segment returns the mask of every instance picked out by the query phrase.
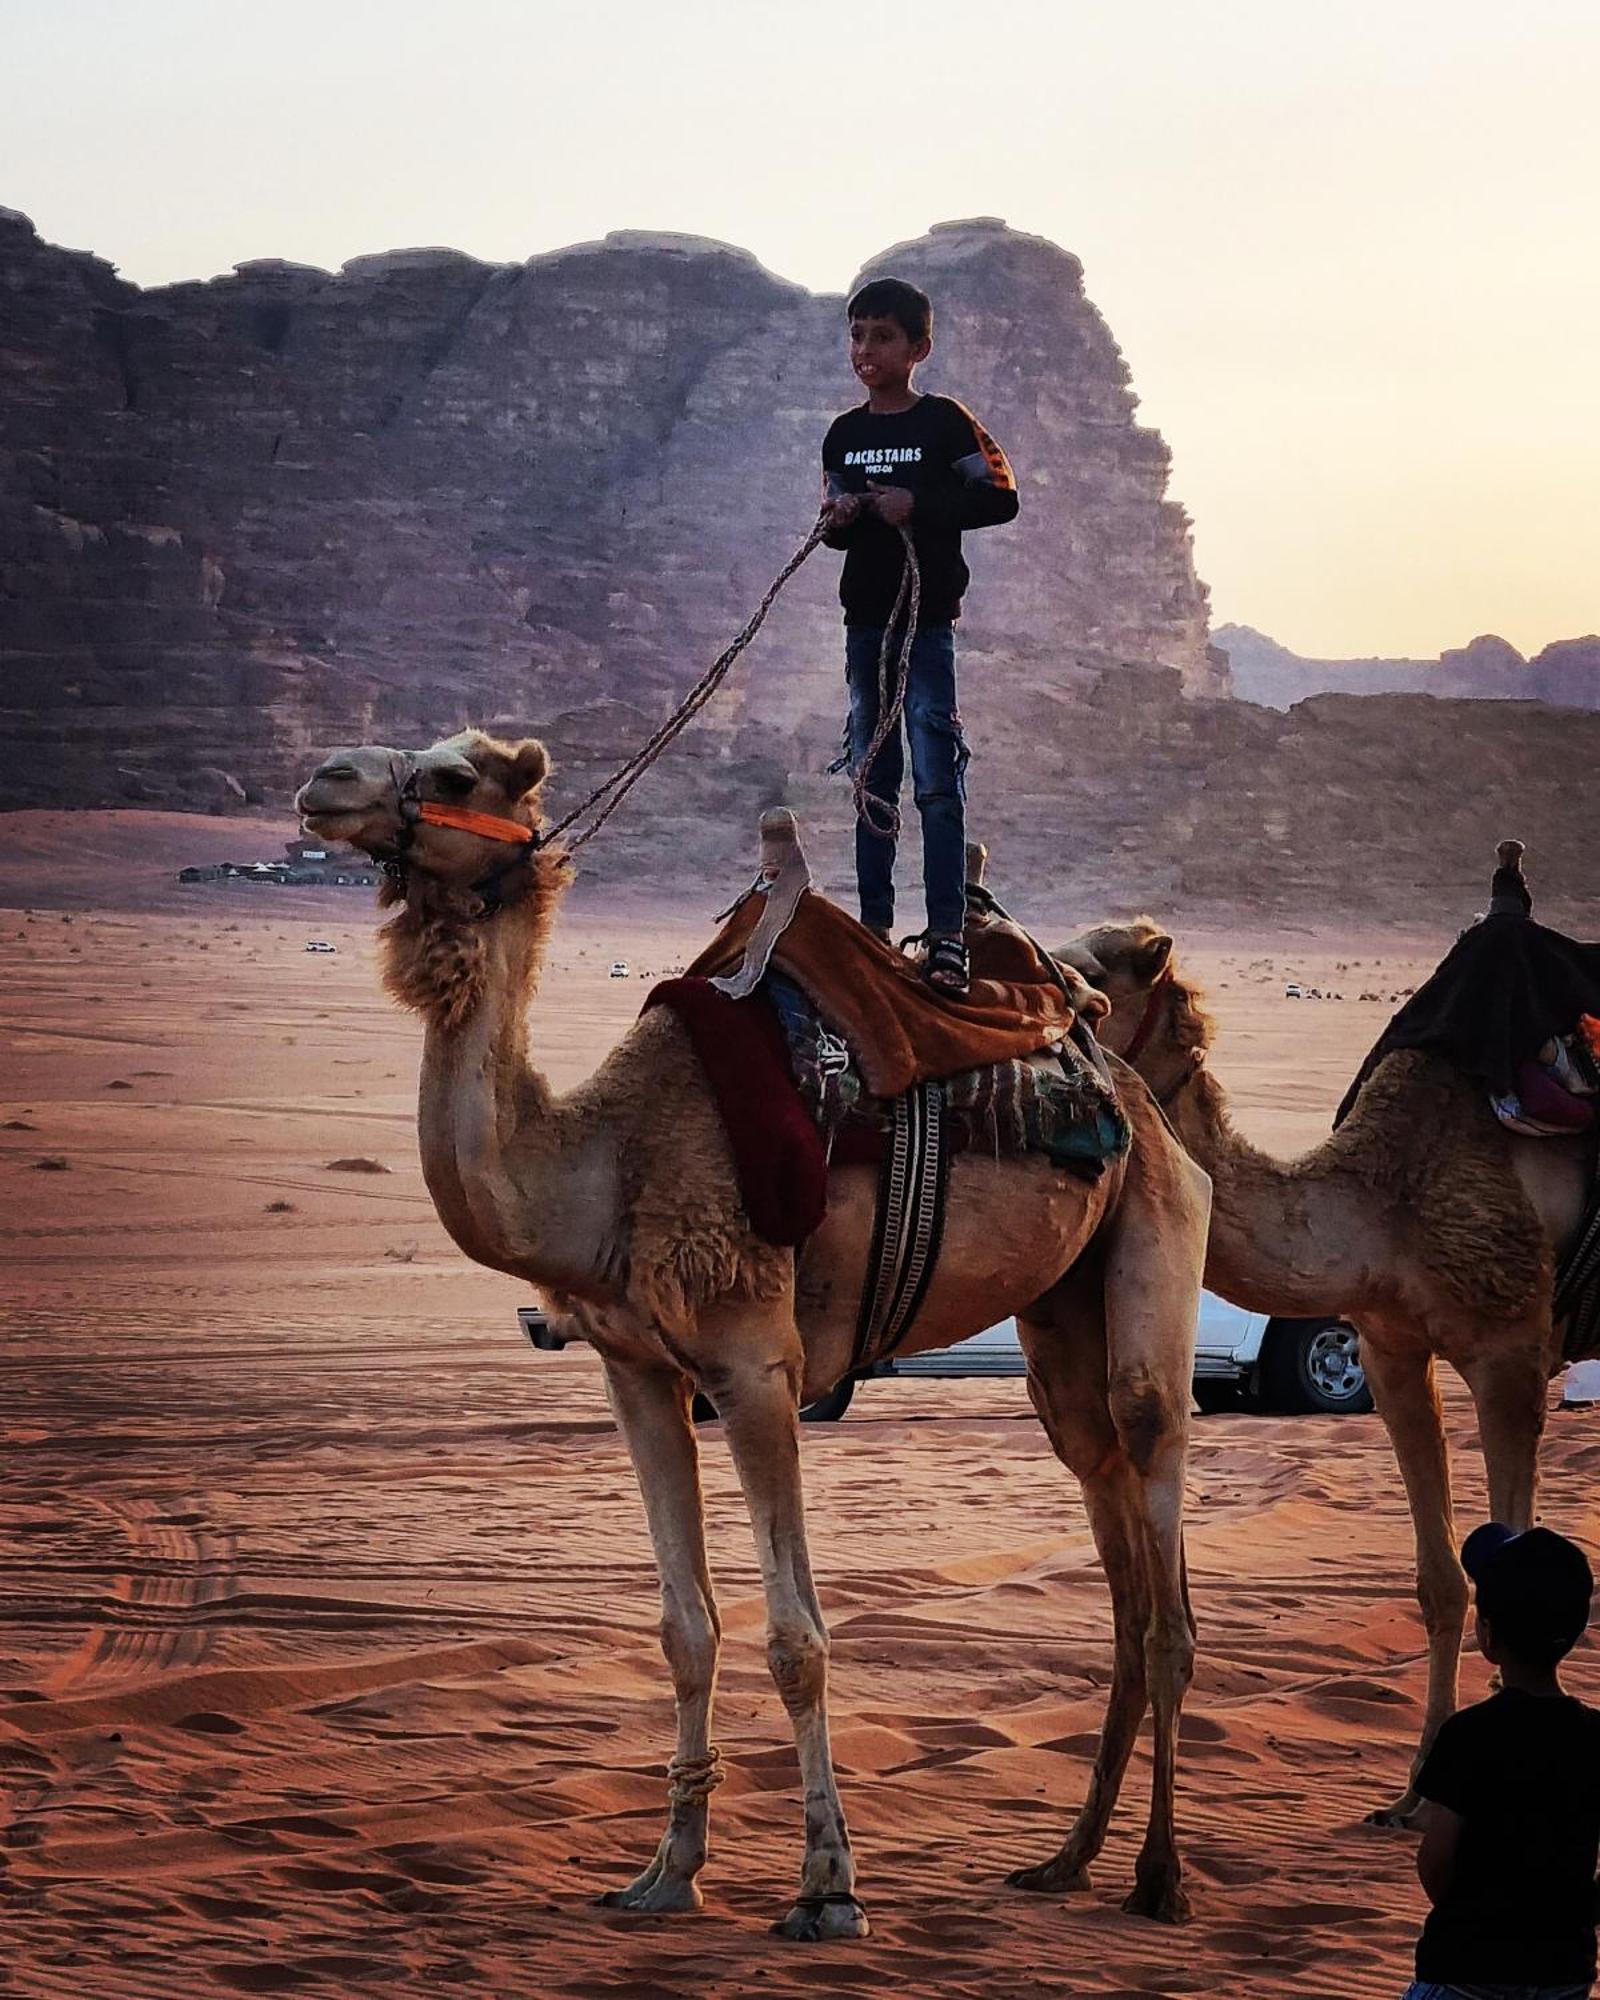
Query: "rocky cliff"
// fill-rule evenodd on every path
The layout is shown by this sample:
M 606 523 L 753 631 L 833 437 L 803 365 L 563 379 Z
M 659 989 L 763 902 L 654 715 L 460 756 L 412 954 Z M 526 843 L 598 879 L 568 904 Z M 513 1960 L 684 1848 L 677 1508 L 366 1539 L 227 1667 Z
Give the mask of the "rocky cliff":
M 0 210 L 0 722 L 11 750 L 7 804 L 280 806 L 307 765 L 339 739 L 424 740 L 469 720 L 541 732 L 556 752 L 558 810 L 636 746 L 734 633 L 812 517 L 823 419 L 858 395 L 843 359 L 842 297 L 809 295 L 724 244 L 627 233 L 508 267 L 433 249 L 357 259 L 337 274 L 270 262 L 206 283 L 141 293 L 97 258 L 44 245 L 24 219 Z M 937 299 L 936 354 L 924 375 L 980 408 L 1017 463 L 1024 507 L 1014 526 L 968 539 L 977 584 L 963 637 L 974 829 L 992 844 L 1000 890 L 1079 908 L 1235 906 L 1306 920 L 1343 911 L 1388 920 L 1481 904 L 1484 853 L 1504 830 L 1532 843 L 1544 913 L 1586 907 L 1587 794 L 1600 759 L 1600 719 L 1529 702 L 1323 695 L 1282 714 L 1227 693 L 1161 438 L 1137 424 L 1127 368 L 1070 255 L 990 220 L 943 226 L 872 261 L 925 283 Z M 848 790 L 825 775 L 843 710 L 835 556 L 820 553 L 800 574 L 734 678 L 584 857 L 599 878 L 734 882 L 748 867 L 756 811 L 781 798 L 797 804 L 822 871 L 838 885 L 848 873 Z M 1482 640 L 1398 683 L 1594 703 L 1600 643 L 1580 640 L 1525 662 L 1502 642 Z
M 0 724 L 17 747 L 10 804 L 280 802 L 312 753 L 339 739 L 417 740 L 474 719 L 536 729 L 551 741 L 569 797 L 634 746 L 737 629 L 814 515 L 819 441 L 828 415 L 859 397 L 844 360 L 841 297 L 809 295 L 725 244 L 624 232 L 515 266 L 489 266 L 444 249 L 357 258 L 336 274 L 282 263 L 252 263 L 214 281 L 140 292 L 97 258 L 45 245 L 23 217 L 0 211 Z M 977 586 L 965 644 L 986 702 L 1077 687 L 1126 662 L 1172 666 L 1195 695 L 1226 691 L 1161 438 L 1138 424 L 1126 366 L 1070 255 L 994 221 L 945 225 L 875 261 L 928 284 L 937 298 L 937 347 L 924 384 L 952 387 L 977 406 L 1016 460 L 1024 502 L 1017 525 L 971 541 Z M 755 805 L 792 793 L 838 815 L 841 795 L 818 781 L 836 738 L 842 697 L 835 556 L 821 553 L 800 575 L 736 678 L 605 847 L 637 863 L 655 852 L 664 822 L 726 823 L 741 843 Z
M 977 803 L 979 824 L 995 823 L 998 879 L 1046 889 L 1078 911 L 1228 909 L 1314 928 L 1327 921 L 1371 921 L 1428 930 L 1464 924 L 1484 906 L 1495 840 L 1509 833 L 1526 840 L 1542 921 L 1600 935 L 1600 891 L 1592 856 L 1592 772 L 1600 766 L 1600 713 L 1565 710 L 1537 702 L 1446 699 L 1414 694 L 1313 696 L 1286 713 L 1250 703 L 1186 701 L 1172 672 L 1131 669 L 1104 675 L 1086 699 L 1036 721 L 1061 747 L 1054 784 L 1021 811 L 993 791 Z

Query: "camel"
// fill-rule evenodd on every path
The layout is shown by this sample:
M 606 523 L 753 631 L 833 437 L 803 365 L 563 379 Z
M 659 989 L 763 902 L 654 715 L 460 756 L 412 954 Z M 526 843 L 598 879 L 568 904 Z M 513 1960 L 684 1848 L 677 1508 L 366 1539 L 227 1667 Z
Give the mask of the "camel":
M 826 1220 L 798 1254 L 758 1239 L 743 1212 L 725 1134 L 698 1060 L 670 1008 L 647 1012 L 584 1084 L 558 1099 L 530 1063 L 526 1015 L 570 868 L 534 838 L 549 760 L 537 740 L 506 743 L 472 730 L 411 754 L 374 745 L 333 751 L 296 796 L 306 827 L 392 864 L 379 900 L 399 907 L 380 939 L 387 990 L 426 1022 L 417 1120 L 425 1180 L 446 1229 L 469 1258 L 534 1284 L 567 1334 L 593 1344 L 640 1487 L 662 1585 L 662 1642 L 677 1698 L 666 1829 L 647 1867 L 603 1902 L 636 1912 L 697 1909 L 708 1834 L 708 1795 L 720 1776 L 710 1725 L 721 1632 L 707 1564 L 692 1393 L 702 1387 L 720 1413 L 752 1520 L 766 1599 L 768 1665 L 793 1728 L 805 1794 L 801 1893 L 776 1930 L 798 1940 L 863 1936 L 868 1928 L 830 1755 L 826 1695 L 829 1642 L 812 1577 L 803 1508 L 797 1412 L 846 1373 L 873 1226 L 875 1173 L 855 1166 L 832 1175 Z M 1153 1709 L 1155 1749 L 1150 1816 L 1127 1909 L 1173 1922 L 1188 1913 L 1173 1822 L 1177 1723 L 1195 1646 L 1184 1573 L 1181 1517 L 1193 1341 L 1209 1200 L 1208 1180 L 1171 1137 L 1143 1084 L 1122 1072 L 1133 1147 L 1093 1183 L 1062 1174 L 1040 1159 L 955 1158 L 941 1263 L 906 1351 L 950 1344 L 1015 1311 L 1027 1353 L 1029 1392 L 1057 1457 L 1077 1476 L 1113 1597 L 1114 1669 L 1088 1795 L 1055 1856 L 1010 1878 L 1040 1892 L 1079 1885 L 1102 1842 L 1145 1709 Z
M 1468 1594 L 1457 1545 L 1435 1364 L 1448 1361 L 1471 1390 L 1485 1460 L 1491 1518 L 1518 1529 L 1532 1525 L 1548 1380 L 1562 1365 L 1561 1329 L 1551 1315 L 1555 1259 L 1580 1226 L 1586 1189 L 1583 1140 L 1516 1138 L 1495 1120 L 1481 1089 L 1439 1058 L 1417 1050 L 1393 1051 L 1376 1066 L 1343 1125 L 1297 1161 L 1279 1161 L 1257 1150 L 1232 1127 L 1224 1090 L 1205 1062 L 1214 1029 L 1197 988 L 1173 960 L 1173 938 L 1147 918 L 1090 929 L 1054 954 L 1092 980 L 1113 1001 L 1102 1041 L 1132 1060 L 1215 1188 L 1205 1284 L 1243 1308 L 1279 1314 L 1337 1314 L 1357 1326 L 1366 1374 L 1401 1471 L 1415 1532 L 1418 1594 L 1428 1641 L 1428 1686 L 1415 1772 L 1441 1722 L 1454 1710 Z M 1377 1824 L 1411 1824 L 1420 1801 L 1410 1784 L 1403 1795 L 1370 1815 Z

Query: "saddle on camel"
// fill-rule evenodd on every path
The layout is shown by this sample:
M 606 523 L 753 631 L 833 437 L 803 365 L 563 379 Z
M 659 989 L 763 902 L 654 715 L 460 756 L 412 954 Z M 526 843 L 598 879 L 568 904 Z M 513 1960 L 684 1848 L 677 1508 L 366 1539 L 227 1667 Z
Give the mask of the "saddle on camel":
M 1434 972 L 1394 1016 L 1363 1063 L 1334 1116 L 1336 1127 L 1348 1116 L 1368 1079 L 1387 1055 L 1400 1048 L 1433 1051 L 1482 1087 L 1500 1124 L 1523 1138 L 1582 1137 L 1588 1141 L 1588 1195 L 1582 1225 L 1555 1272 L 1555 1316 L 1566 1323 L 1563 1351 L 1568 1361 L 1600 1352 L 1600 943 L 1582 942 L 1537 923 L 1522 867 L 1523 843 L 1500 841 L 1488 908 L 1461 936 Z
M 1066 1170 L 1092 1180 L 1129 1145 L 1129 1129 L 1091 1028 L 1109 1005 L 1078 973 L 1061 966 L 1010 919 L 982 885 L 985 849 L 969 848 L 968 990 L 958 997 L 931 986 L 911 960 L 813 889 L 792 812 L 779 808 L 763 816 L 760 871 L 686 974 L 653 988 L 644 1010 L 667 1005 L 678 1015 L 706 1072 L 730 1141 L 746 1208 L 757 1231 L 775 1245 L 801 1245 L 824 1220 L 829 1166 L 876 1163 L 880 1170 L 875 1252 L 864 1289 L 853 1370 L 885 1358 L 908 1332 L 937 1261 L 951 1156 L 977 1148 L 996 1156 L 1038 1151 Z

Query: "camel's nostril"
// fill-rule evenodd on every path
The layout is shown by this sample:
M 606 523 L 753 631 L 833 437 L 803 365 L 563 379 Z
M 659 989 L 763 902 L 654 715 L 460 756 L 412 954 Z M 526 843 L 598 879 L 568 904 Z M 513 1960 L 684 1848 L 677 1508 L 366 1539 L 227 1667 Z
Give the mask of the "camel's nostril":
M 346 780 L 355 779 L 358 775 L 354 766 L 342 764 L 322 767 L 315 775 L 315 780 Z

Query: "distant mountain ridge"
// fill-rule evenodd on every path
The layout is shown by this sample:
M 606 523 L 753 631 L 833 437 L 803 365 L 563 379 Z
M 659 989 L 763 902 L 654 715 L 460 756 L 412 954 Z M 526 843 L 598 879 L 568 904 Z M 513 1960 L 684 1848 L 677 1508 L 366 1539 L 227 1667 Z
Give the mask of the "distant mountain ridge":
M 1552 642 L 1530 660 L 1497 635 L 1481 635 L 1462 648 L 1445 650 L 1437 659 L 1319 659 L 1300 656 L 1251 626 L 1229 623 L 1214 628 L 1212 641 L 1228 655 L 1235 695 L 1280 710 L 1316 694 L 1426 693 L 1445 698 L 1538 700 L 1560 707 L 1600 709 L 1600 634 Z

